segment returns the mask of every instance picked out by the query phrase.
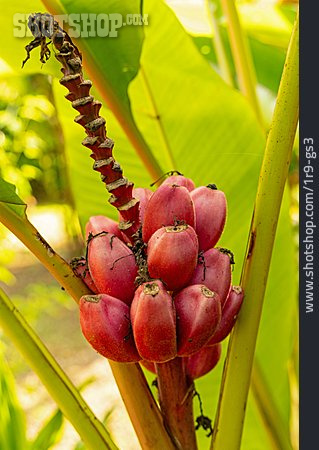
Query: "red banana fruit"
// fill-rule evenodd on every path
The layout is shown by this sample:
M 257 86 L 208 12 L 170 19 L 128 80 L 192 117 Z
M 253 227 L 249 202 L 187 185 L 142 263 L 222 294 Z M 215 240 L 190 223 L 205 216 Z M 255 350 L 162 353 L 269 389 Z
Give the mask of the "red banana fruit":
M 134 282 L 137 275 L 137 268 L 133 252 L 119 239 L 116 236 L 109 233 L 104 233 L 91 239 L 88 243 L 88 263 L 91 276 L 95 285 L 100 293 L 104 293 L 112 296 L 118 298 L 129 305 L 131 304 L 136 286 Z
M 196 221 L 195 230 L 197 234 L 199 242 L 199 249 L 205 251 L 215 246 L 222 234 L 226 220 L 227 206 L 226 198 L 224 192 L 216 189 L 215 185 L 210 185 L 206 186 L 201 186 L 193 190 L 190 194 L 193 201 L 195 212 Z
M 175 224 L 182 223 L 188 224 L 194 228 L 195 222 L 195 215 L 193 203 L 191 199 L 189 191 L 184 186 L 174 185 L 162 184 L 153 194 L 149 200 L 145 210 L 144 219 L 142 230 L 142 234 L 144 242 L 148 242 L 153 233 L 163 226 L 174 226 Z
M 133 332 L 136 346 L 140 355 L 144 360 L 156 362 L 165 362 L 174 358 L 177 354 L 176 341 L 176 316 L 174 304 L 172 298 L 159 280 L 144 283 L 137 289 L 131 307 L 131 319 Z
M 94 349 L 103 356 L 114 361 L 121 362 L 138 362 L 141 358 L 137 351 L 134 341 L 129 318 L 129 308 L 125 303 L 118 299 L 105 294 L 91 295 L 82 296 L 79 303 L 80 315 L 80 322 L 83 334 Z
M 71 260 L 70 264 L 74 273 L 75 273 L 77 277 L 81 278 L 91 291 L 96 294 L 98 291 L 93 281 L 87 265 L 86 260 L 84 257 L 76 257 Z
M 219 324 L 211 338 L 206 345 L 210 346 L 222 341 L 229 335 L 235 323 L 243 301 L 244 296 L 244 292 L 240 286 L 232 286 L 222 310 L 221 320 Z
M 208 373 L 216 366 L 219 361 L 221 354 L 221 344 L 217 344 L 210 347 L 205 346 L 198 352 L 188 357 L 186 367 L 186 372 L 189 378 L 193 379 L 193 380 L 203 376 Z
M 172 175 L 164 180 L 162 184 L 162 185 L 166 184 L 170 185 L 175 184 L 177 185 L 186 187 L 188 191 L 192 191 L 195 189 L 195 185 L 193 181 L 189 178 L 185 177 L 182 175 Z
M 118 223 L 112 219 L 102 215 L 98 215 L 96 216 L 91 216 L 89 220 L 86 225 L 85 230 L 86 238 L 88 240 L 89 234 L 96 235 L 102 232 L 108 232 L 116 236 L 122 240 L 122 234 L 118 227 Z
M 158 278 L 162 280 L 168 290 L 178 290 L 184 287 L 191 278 L 197 263 L 198 247 L 198 242 L 196 234 L 193 228 L 187 225 L 178 225 L 176 226 L 170 226 L 161 228 L 154 233 L 148 242 L 147 253 L 147 261 L 149 273 L 152 278 Z
M 200 350 L 209 340 L 214 333 L 221 319 L 221 305 L 219 295 L 211 291 L 205 285 L 195 285 L 186 287 L 182 290 L 174 297 L 174 301 L 176 312 L 177 334 L 178 356 L 188 356 Z
M 229 254 L 224 252 L 223 249 L 214 248 L 205 252 L 199 256 L 198 263 L 192 276 L 188 284 L 203 284 L 209 288 L 210 290 L 219 294 L 222 306 L 225 302 L 231 285 L 231 262 Z

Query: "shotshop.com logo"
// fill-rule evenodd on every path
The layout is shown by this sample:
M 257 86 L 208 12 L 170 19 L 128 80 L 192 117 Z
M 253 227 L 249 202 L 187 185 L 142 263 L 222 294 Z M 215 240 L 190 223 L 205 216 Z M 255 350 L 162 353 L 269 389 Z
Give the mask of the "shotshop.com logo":
M 61 31 L 67 25 L 67 32 L 71 38 L 106 37 L 115 38 L 119 34 L 118 30 L 127 26 L 143 26 L 148 25 L 148 14 L 130 14 L 124 15 L 117 13 L 104 14 L 84 13 L 79 14 L 59 15 L 53 16 L 49 14 L 33 14 L 31 20 L 30 14 L 20 13 L 13 14 L 13 35 L 20 38 L 43 35 L 51 38 L 54 30 L 54 22 L 58 22 Z M 32 33 L 27 25 L 32 19 Z M 33 19 L 36 16 L 36 20 Z

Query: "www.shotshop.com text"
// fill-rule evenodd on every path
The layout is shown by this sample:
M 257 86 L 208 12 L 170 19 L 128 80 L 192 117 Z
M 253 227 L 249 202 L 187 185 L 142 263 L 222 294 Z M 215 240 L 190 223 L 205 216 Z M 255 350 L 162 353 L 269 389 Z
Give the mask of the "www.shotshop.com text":
M 304 213 L 305 217 L 305 225 L 304 230 L 300 230 L 304 238 L 302 242 L 303 247 L 304 263 L 302 270 L 304 271 L 306 279 L 305 282 L 305 291 L 306 313 L 310 313 L 313 312 L 314 294 L 314 255 L 315 248 L 314 243 L 314 237 L 316 229 L 314 209 L 314 168 L 312 161 L 318 156 L 314 150 L 314 142 L 313 138 L 304 138 L 303 141 L 306 158 L 306 163 L 303 168 L 304 176 L 302 187 L 302 193 L 304 200 L 305 209 Z

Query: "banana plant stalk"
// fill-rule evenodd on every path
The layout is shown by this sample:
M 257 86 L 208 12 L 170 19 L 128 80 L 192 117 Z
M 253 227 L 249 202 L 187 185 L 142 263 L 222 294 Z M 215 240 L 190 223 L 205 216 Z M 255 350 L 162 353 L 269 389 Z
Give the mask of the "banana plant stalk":
M 229 32 L 230 42 L 238 79 L 240 89 L 247 98 L 254 110 L 257 118 L 260 124 L 263 125 L 262 114 L 256 92 L 256 77 L 252 58 L 246 37 L 241 26 L 236 4 L 234 0 L 221 0 L 222 7 L 226 17 Z
M 245 291 L 245 301 L 229 343 L 228 352 L 223 377 L 211 448 L 215 450 L 237 450 L 240 446 L 245 414 L 245 410 L 259 325 L 278 219 L 284 188 L 287 177 L 299 114 L 299 15 L 297 15 L 288 50 L 271 127 L 268 137 L 260 175 L 256 200 L 245 262 L 242 275 L 242 285 Z M 229 413 L 236 410 L 235 414 Z
M 72 383 L 39 338 L 31 328 L 5 293 L 0 288 L 0 325 L 37 374 L 45 386 L 52 397 L 56 402 L 65 416 L 69 419 L 89 449 L 93 450 L 97 448 L 111 450 L 116 450 L 117 448 L 103 424 L 96 418 L 76 388 Z

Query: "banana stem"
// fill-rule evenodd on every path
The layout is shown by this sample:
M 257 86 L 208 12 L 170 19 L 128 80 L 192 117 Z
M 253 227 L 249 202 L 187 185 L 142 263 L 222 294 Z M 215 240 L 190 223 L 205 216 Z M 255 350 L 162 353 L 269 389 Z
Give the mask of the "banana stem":
M 49 393 L 56 402 L 65 416 L 68 418 L 79 434 L 88 448 L 92 450 L 98 449 L 109 450 L 116 450 L 117 448 L 103 424 L 96 418 L 77 390 L 39 338 L 31 328 L 7 296 L 0 290 L 0 325 L 19 350 L 41 380 L 47 389 Z
M 239 450 L 244 421 L 247 398 L 259 325 L 275 236 L 284 188 L 287 177 L 293 144 L 295 136 L 299 113 L 299 13 L 297 16 L 289 46 L 279 90 L 271 127 L 268 137 L 258 187 L 247 252 L 242 275 L 242 283 L 245 293 L 245 299 L 242 309 L 230 340 L 223 376 L 219 402 L 215 423 L 212 444 L 213 450 Z
M 225 14 L 227 21 L 231 47 L 234 59 L 240 89 L 247 98 L 254 110 L 257 118 L 263 128 L 263 121 L 261 111 L 256 92 L 256 77 L 252 58 L 246 37 L 241 26 L 240 21 L 234 0 L 221 0 L 223 10 Z
M 185 366 L 182 358 L 176 358 L 165 363 L 160 363 L 156 364 L 156 369 L 158 377 L 159 400 L 161 409 L 166 427 L 174 442 L 177 448 L 182 449 L 193 450 L 197 450 L 193 413 L 193 383 L 186 377 Z
M 230 67 L 220 30 L 220 25 L 216 16 L 216 4 L 210 0 L 206 0 L 206 6 L 209 18 L 214 35 L 212 39 L 212 43 L 215 48 L 217 60 L 218 65 L 220 69 L 221 75 L 224 80 L 229 86 L 234 87 L 234 83 Z

